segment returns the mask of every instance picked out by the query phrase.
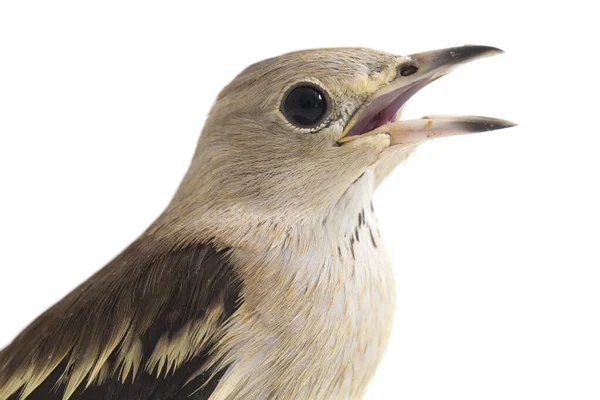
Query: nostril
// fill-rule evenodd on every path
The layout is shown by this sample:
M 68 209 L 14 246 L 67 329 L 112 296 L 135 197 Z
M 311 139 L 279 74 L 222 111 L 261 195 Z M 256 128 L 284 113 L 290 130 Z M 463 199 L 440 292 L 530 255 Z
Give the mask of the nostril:
M 409 76 L 417 72 L 418 70 L 419 69 L 415 66 L 411 64 L 407 64 L 400 66 L 398 70 L 399 71 L 399 75 L 404 76 Z

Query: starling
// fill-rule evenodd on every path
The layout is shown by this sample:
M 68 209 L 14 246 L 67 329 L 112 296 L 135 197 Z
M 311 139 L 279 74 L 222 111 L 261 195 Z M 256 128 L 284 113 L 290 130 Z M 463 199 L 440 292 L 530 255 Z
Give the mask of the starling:
M 465 62 L 502 52 L 496 48 L 472 45 L 402 56 L 361 48 L 342 48 L 299 51 L 268 59 L 248 67 L 221 91 L 206 121 L 190 167 L 170 204 L 154 223 L 122 253 L 34 321 L 0 352 L 0 399 L 56 400 L 279 399 L 360 399 L 383 354 L 389 338 L 394 307 L 394 279 L 374 217 L 372 197 L 380 182 L 421 144 L 431 138 L 499 129 L 515 125 L 505 120 L 471 116 L 430 116 L 415 120 L 400 120 L 400 113 L 407 100 L 420 89 Z

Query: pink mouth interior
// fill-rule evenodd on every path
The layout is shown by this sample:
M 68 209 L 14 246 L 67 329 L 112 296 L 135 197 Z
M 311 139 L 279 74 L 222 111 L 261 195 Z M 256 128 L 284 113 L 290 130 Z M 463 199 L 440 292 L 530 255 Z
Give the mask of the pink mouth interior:
M 372 102 L 362 113 L 359 119 L 349 131 L 346 137 L 353 136 L 362 135 L 388 123 L 396 121 L 399 112 L 409 98 L 425 85 L 414 85 L 404 87 L 390 92 L 375 98 Z

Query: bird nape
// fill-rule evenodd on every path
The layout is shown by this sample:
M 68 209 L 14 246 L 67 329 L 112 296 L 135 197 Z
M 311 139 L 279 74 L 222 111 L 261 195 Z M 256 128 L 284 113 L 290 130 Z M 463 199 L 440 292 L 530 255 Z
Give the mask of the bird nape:
M 214 399 L 360 399 L 387 345 L 394 308 L 394 279 L 381 240 L 371 200 L 379 183 L 419 145 L 431 138 L 499 129 L 514 125 L 504 120 L 469 116 L 431 116 L 416 120 L 398 119 L 405 103 L 418 90 L 465 62 L 500 53 L 498 49 L 482 46 L 466 46 L 402 56 L 361 48 L 338 48 L 300 51 L 265 60 L 247 68 L 222 90 L 209 114 L 188 171 L 170 204 L 157 220 L 119 256 L 35 320 L 0 353 L 0 399 Z

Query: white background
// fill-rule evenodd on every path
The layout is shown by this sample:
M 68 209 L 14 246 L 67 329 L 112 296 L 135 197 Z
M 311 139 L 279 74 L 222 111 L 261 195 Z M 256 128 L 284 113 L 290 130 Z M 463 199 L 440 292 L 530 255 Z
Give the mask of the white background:
M 275 3 L 187 2 L 0 2 L 0 347 L 8 343 L 25 325 L 127 246 L 165 207 L 187 167 L 205 117 L 218 91 L 248 64 L 287 51 L 313 47 L 364 46 L 402 54 L 471 43 L 498 46 L 507 53 L 463 67 L 419 93 L 406 107 L 405 119 L 440 113 L 479 114 L 515 120 L 519 128 L 430 142 L 385 182 L 374 201 L 397 276 L 398 305 L 390 348 L 370 388 L 366 399 L 600 399 L 600 230 L 598 94 L 598 31 L 593 11 L 581 2 L 470 1 L 318 2 L 296 1 Z

